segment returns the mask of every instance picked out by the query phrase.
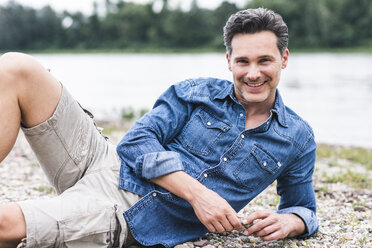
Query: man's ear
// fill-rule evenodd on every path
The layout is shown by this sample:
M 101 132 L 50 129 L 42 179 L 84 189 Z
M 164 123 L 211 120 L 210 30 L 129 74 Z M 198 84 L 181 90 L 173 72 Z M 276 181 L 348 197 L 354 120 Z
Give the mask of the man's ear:
M 285 69 L 287 67 L 289 55 L 289 50 L 287 49 L 283 52 L 282 59 L 282 69 Z
M 231 62 L 230 57 L 227 51 L 226 53 L 226 57 L 228 64 L 228 68 L 231 72 L 232 71 L 231 66 Z

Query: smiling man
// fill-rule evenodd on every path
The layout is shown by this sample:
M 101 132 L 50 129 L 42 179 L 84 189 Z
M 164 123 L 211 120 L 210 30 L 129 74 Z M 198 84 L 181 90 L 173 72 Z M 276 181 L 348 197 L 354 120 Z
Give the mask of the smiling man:
M 315 213 L 316 207 L 312 181 L 312 175 L 314 168 L 316 146 L 312 130 L 305 121 L 284 105 L 277 88 L 280 78 L 281 70 L 287 66 L 289 54 L 287 47 L 288 39 L 288 29 L 280 16 L 269 10 L 259 8 L 238 12 L 229 19 L 224 29 L 224 39 L 227 51 L 227 63 L 233 77 L 233 82 L 211 78 L 190 79 L 173 86 L 164 93 L 155 104 L 153 110 L 136 123 L 119 144 L 118 152 L 122 160 L 122 169 L 120 187 L 143 196 L 142 200 L 125 212 L 126 220 L 131 228 L 131 233 L 140 243 L 148 245 L 159 243 L 170 246 L 189 239 L 198 237 L 206 231 L 221 232 L 243 228 L 236 213 L 276 179 L 277 190 L 281 198 L 278 213 L 271 210 L 255 212 L 242 220 L 243 224 L 255 223 L 244 232 L 248 235 L 253 234 L 265 240 L 271 240 L 297 236 L 307 237 L 314 234 L 318 228 Z M 159 222 L 163 224 L 161 229 L 156 228 Z M 148 225 L 143 227 L 144 220 Z
M 0 206 L 0 247 L 14 247 L 23 239 L 19 247 L 118 247 L 162 245 L 168 247 L 202 236 L 207 232 L 222 232 L 242 229 L 243 225 L 250 224 L 244 233 L 271 240 L 300 236 L 305 238 L 312 235 L 318 230 L 315 199 L 312 182 L 316 146 L 313 133 L 309 125 L 283 103 L 277 88 L 281 72 L 288 64 L 288 28 L 280 16 L 269 10 L 260 8 L 241 11 L 230 17 L 224 29 L 224 39 L 227 51 L 226 57 L 234 82 L 212 78 L 189 79 L 172 86 L 159 97 L 152 110 L 134 124 L 116 148 L 109 144 L 96 128 L 93 122 L 59 83 L 31 57 L 20 54 L 5 54 L 0 60 L 0 115 L 2 122 L 0 133 L 0 161 L 4 158 L 13 146 L 20 124 L 50 181 L 59 195 L 51 199 L 23 201 Z M 278 211 L 269 210 L 254 212 L 240 220 L 238 212 L 276 179 L 277 191 L 281 198 Z

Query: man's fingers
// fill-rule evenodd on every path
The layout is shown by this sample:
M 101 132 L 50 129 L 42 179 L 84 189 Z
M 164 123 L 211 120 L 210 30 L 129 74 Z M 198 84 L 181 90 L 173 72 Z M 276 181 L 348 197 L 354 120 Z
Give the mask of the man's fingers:
M 243 219 L 242 222 L 244 224 L 249 224 L 253 222 L 254 220 L 259 219 L 263 219 L 267 217 L 273 213 L 273 211 L 266 210 L 264 211 L 258 211 L 254 212 Z
M 238 231 L 242 229 L 242 226 L 241 221 L 240 221 L 238 216 L 236 215 L 227 215 L 227 218 L 229 222 L 233 228 L 233 229 L 238 230 Z
M 220 222 L 216 221 L 213 223 L 213 225 L 218 233 L 222 233 L 225 232 L 225 228 L 224 227 Z
M 265 211 L 262 211 L 251 214 L 259 219 L 255 219 L 251 222 L 254 224 L 249 227 L 249 229 L 248 227 L 244 233 L 245 235 L 249 235 L 255 233 L 255 234 L 260 231 L 271 225 L 272 225 L 277 221 L 275 218 L 271 218 L 272 214 L 272 212 L 271 211 L 267 212 Z
M 262 230 L 268 226 L 272 225 L 275 221 L 274 220 L 270 218 L 265 218 L 267 219 L 262 219 L 258 221 L 254 222 L 254 224 L 249 228 L 248 229 L 250 233 L 254 233 L 259 231 Z
M 283 238 L 284 238 L 279 231 L 278 229 L 277 231 L 275 231 L 271 233 L 268 235 L 260 237 L 262 240 L 267 241 L 277 240 Z
M 216 232 L 216 231 L 215 227 L 211 224 L 207 224 L 205 225 L 209 232 Z
M 234 228 L 228 219 L 227 215 L 226 218 L 225 218 L 220 222 L 222 225 L 224 229 L 224 231 L 232 231 Z
M 278 225 L 268 225 L 263 228 L 253 233 L 256 237 L 260 237 L 262 238 L 266 237 L 279 230 L 280 229 Z

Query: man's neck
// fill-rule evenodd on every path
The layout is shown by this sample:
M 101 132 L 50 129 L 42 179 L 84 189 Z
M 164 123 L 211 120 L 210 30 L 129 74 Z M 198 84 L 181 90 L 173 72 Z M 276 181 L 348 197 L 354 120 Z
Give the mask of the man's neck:
M 269 102 L 259 103 L 253 103 L 242 105 L 245 109 L 246 113 L 246 118 L 245 129 L 251 129 L 259 126 L 263 123 L 269 118 L 271 109 L 272 109 L 274 105 L 275 99 Z

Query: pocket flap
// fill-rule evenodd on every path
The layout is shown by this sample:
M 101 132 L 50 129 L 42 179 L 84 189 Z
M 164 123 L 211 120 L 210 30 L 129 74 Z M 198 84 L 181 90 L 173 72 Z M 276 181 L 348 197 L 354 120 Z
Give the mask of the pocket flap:
M 257 161 L 258 163 L 261 167 L 262 168 L 266 170 L 272 174 L 276 172 L 277 170 L 281 165 L 278 161 L 275 160 L 273 156 L 272 156 L 261 148 L 256 145 L 255 145 L 252 150 L 252 154 Z
M 228 131 L 231 127 L 230 125 L 224 122 L 219 119 L 215 118 L 214 116 L 209 113 L 204 111 L 200 111 L 197 115 L 199 116 L 202 122 L 206 128 L 213 128 L 221 130 L 224 132 Z

